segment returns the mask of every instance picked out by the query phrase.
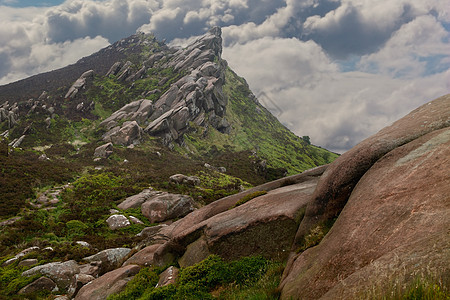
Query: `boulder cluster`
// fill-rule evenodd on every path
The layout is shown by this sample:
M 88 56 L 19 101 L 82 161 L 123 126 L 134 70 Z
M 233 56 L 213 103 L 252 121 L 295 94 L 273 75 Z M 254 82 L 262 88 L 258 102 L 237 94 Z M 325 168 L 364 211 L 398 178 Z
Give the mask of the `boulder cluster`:
M 61 291 L 76 299 L 106 299 L 108 295 L 121 291 L 132 277 L 144 266 L 164 266 L 176 264 L 184 268 L 196 264 L 214 253 L 229 261 L 246 256 L 258 255 L 287 262 L 280 287 L 281 299 L 342 299 L 383 297 L 380 293 L 396 287 L 405 287 L 421 278 L 431 279 L 448 286 L 450 243 L 448 232 L 450 225 L 450 179 L 448 172 L 450 165 L 450 94 L 426 104 L 358 145 L 330 164 L 258 186 L 234 195 L 223 198 L 196 210 L 190 197 L 147 189 L 136 195 L 127 198 L 119 205 L 119 209 L 140 208 L 144 216 L 158 225 L 146 228 L 137 236 L 142 242 L 134 249 L 120 248 L 108 249 L 83 259 L 81 264 L 72 261 L 56 262 L 34 267 L 24 272 L 23 276 L 43 275 L 22 289 L 20 293 L 39 290 Z M 178 270 L 171 267 L 161 274 L 160 285 L 176 283 Z M 170 180 L 175 184 L 195 184 L 195 179 L 177 173 Z M 29 266 L 38 262 L 22 259 L 27 254 L 23 251 L 3 264 L 10 264 L 19 260 L 21 264 Z M 119 222 L 130 222 L 130 217 L 123 216 Z M 179 217 L 174 223 L 165 221 Z M 111 215 L 120 218 L 116 210 Z M 27 253 L 39 249 L 26 249 Z
M 183 134 L 189 130 L 191 122 L 198 126 L 211 126 L 224 133 L 228 133 L 231 128 L 225 117 L 227 102 L 222 90 L 224 82 L 224 66 L 219 63 L 222 50 L 221 28 L 214 28 L 187 48 L 178 50 L 175 54 L 164 54 L 160 52 L 152 55 L 143 65 L 149 67 L 160 61 L 163 68 L 169 68 L 178 73 L 185 74 L 154 102 L 147 99 L 141 99 L 128 104 L 112 114 L 109 118 L 105 119 L 101 124 L 107 131 L 103 136 L 103 141 L 126 146 L 139 143 L 144 132 L 150 135 L 160 137 L 165 145 L 169 145 L 174 141 L 182 141 Z M 118 76 L 118 78 L 125 77 L 129 80 L 134 80 L 145 74 L 145 69 L 130 75 L 131 63 L 127 62 L 123 66 L 119 63 L 114 64 L 108 73 Z

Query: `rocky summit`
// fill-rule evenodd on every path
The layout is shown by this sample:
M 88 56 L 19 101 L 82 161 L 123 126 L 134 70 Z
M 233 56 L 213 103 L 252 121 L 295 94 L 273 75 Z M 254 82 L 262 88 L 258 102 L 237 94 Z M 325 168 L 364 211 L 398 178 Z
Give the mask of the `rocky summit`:
M 234 73 L 222 58 L 221 30 L 217 26 L 184 48 L 171 48 L 150 34 L 137 33 L 69 66 L 0 87 L 0 158 L 2 166 L 0 181 L 0 299 L 249 299 L 447 299 L 449 295 L 450 227 L 450 95 L 443 96 L 420 107 L 340 156 L 310 144 L 309 137 L 296 137 L 260 104 L 244 80 Z

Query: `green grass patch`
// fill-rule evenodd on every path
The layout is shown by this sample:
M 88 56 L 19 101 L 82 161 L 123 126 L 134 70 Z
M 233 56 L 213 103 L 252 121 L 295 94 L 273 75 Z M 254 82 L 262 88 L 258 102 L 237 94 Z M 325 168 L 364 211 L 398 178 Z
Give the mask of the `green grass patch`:
M 249 194 L 243 197 L 234 205 L 229 209 L 231 209 L 241 205 L 257 197 L 267 194 L 267 191 L 256 191 L 254 192 Z

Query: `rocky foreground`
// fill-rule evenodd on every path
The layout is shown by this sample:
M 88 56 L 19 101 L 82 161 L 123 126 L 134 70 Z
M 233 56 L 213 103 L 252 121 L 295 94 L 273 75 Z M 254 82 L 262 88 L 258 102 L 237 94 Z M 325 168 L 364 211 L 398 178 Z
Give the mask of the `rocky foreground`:
M 70 261 L 37 266 L 25 272 L 22 276 L 43 275 L 21 291 L 41 289 L 57 289 L 68 292 L 66 298 L 85 299 L 105 299 L 109 295 L 123 290 L 129 280 L 144 266 L 164 266 L 175 263 L 182 267 L 192 266 L 214 253 L 228 260 L 257 254 L 277 260 L 288 260 L 280 287 L 281 299 L 357 299 L 383 296 L 386 291 L 401 290 L 421 279 L 438 282 L 449 288 L 450 259 L 450 94 L 426 104 L 353 148 L 330 165 L 316 168 L 294 176 L 283 178 L 219 200 L 199 209 L 189 206 L 186 216 L 175 222 L 147 228 L 141 234 L 143 241 L 140 247 L 133 249 L 120 248 L 105 250 L 93 256 L 85 258 L 82 264 Z M 166 212 L 175 206 L 167 203 L 175 197 L 161 197 L 160 193 L 148 190 L 127 199 L 120 205 L 128 207 L 141 207 L 150 216 L 157 216 L 152 211 Z M 175 283 L 177 272 L 172 266 L 161 280 L 167 284 Z M 154 201 L 156 196 L 159 202 L 155 206 L 148 201 Z

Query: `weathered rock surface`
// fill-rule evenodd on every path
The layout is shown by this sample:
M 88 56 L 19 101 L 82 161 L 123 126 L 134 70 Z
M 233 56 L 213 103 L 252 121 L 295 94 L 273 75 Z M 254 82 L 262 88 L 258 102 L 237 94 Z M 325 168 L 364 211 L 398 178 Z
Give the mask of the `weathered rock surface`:
M 94 71 L 93 70 L 89 70 L 89 71 L 84 72 L 75 82 L 70 88 L 65 96 L 66 100 L 68 98 L 74 98 L 80 90 L 84 88 L 86 84 L 87 80 L 93 79 L 94 75 Z
M 178 277 L 179 273 L 179 269 L 173 266 L 168 267 L 162 274 L 161 272 L 160 278 L 156 286 L 157 287 L 162 287 L 170 284 L 174 284 L 176 281 Z
M 100 252 L 94 255 L 85 258 L 82 260 L 89 262 L 100 262 L 96 264 L 100 267 L 99 273 L 100 275 L 115 269 L 116 268 L 120 267 L 123 263 L 128 254 L 130 253 L 131 249 L 127 248 L 115 248 L 111 249 L 107 249 Z
M 161 192 L 150 190 L 152 189 L 145 189 L 140 193 L 136 195 L 131 196 L 127 198 L 121 203 L 118 206 L 119 209 L 126 210 L 130 208 L 140 208 L 143 203 L 147 200 L 156 195 L 160 194 Z
M 50 263 L 43 265 L 37 266 L 22 273 L 22 276 L 29 277 L 34 275 L 39 274 L 49 277 L 51 279 L 57 284 L 58 288 L 64 291 L 69 290 L 73 288 L 75 283 L 75 275 L 80 273 L 80 269 L 78 265 L 75 261 L 71 260 L 66 262 L 58 262 Z
M 200 180 L 198 177 L 194 176 L 188 176 L 181 174 L 174 174 L 176 175 L 172 175 L 169 179 L 169 183 L 176 184 L 183 184 L 188 185 L 195 186 L 200 184 Z
M 18 295 L 26 294 L 24 295 L 42 291 L 47 291 L 51 292 L 57 287 L 54 281 L 46 277 L 41 277 L 36 280 L 19 290 Z
M 282 299 L 300 298 L 313 299 L 345 299 L 369 297 L 368 291 L 376 290 L 380 292 L 387 291 L 395 286 L 402 287 L 412 285 L 417 278 L 436 280 L 448 286 L 450 253 L 448 230 L 450 226 L 450 140 L 450 95 L 446 95 L 423 106 L 363 142 L 345 154 L 329 167 L 317 187 L 312 208 L 308 208 L 304 221 L 314 224 L 311 220 L 316 212 L 316 221 L 332 216 L 344 206 L 331 230 L 319 245 L 292 257 L 287 265 L 282 283 Z M 321 204 L 317 199 L 323 199 Z
M 126 216 L 120 214 L 116 214 L 109 217 L 106 221 L 106 222 L 111 230 L 114 230 L 130 226 L 132 224 L 131 223 Z
M 106 127 L 108 130 L 116 126 L 117 126 L 118 122 L 122 120 L 133 120 L 137 121 L 141 125 L 145 125 L 145 123 L 153 111 L 154 108 L 151 100 L 142 99 L 130 103 L 126 105 L 114 113 L 109 117 L 103 121 L 100 125 Z
M 192 212 L 195 208 L 195 203 L 191 197 L 185 195 L 165 193 L 163 193 L 152 197 L 144 203 L 142 204 L 141 209 L 143 215 L 152 223 L 162 222 L 168 220 L 183 217 Z
M 106 299 L 109 295 L 120 292 L 132 278 L 135 275 L 140 271 L 140 267 L 135 265 L 129 265 L 115 270 L 107 273 L 100 277 L 92 281 L 80 289 L 75 298 L 75 300 L 83 300 L 87 299 L 92 300 L 102 300 Z
M 225 76 L 224 74 L 225 66 L 216 63 L 215 58 L 221 56 L 222 48 L 221 28 L 215 27 L 205 35 L 186 48 L 179 51 L 172 56 L 167 56 L 168 60 L 163 67 L 173 67 L 175 72 L 184 72 L 186 75 L 170 86 L 170 88 L 153 103 L 149 100 L 143 99 L 127 104 L 101 123 L 108 131 L 104 136 L 105 141 L 125 145 L 124 142 L 115 141 L 111 138 L 123 130 L 125 124 L 119 127 L 120 121 L 135 121 L 141 126 L 145 127 L 145 132 L 153 136 L 160 137 L 164 144 L 169 145 L 174 141 L 182 141 L 182 136 L 190 127 L 190 121 L 202 126 L 210 125 L 222 132 L 230 132 L 231 126 L 228 121 L 224 118 L 227 102 L 222 90 Z M 117 80 L 134 80 L 145 73 L 145 67 L 134 74 L 130 74 L 131 63 L 127 63 L 119 70 L 120 64 L 114 64 L 108 73 L 118 75 Z M 161 52 L 151 56 L 144 66 L 152 66 L 154 62 L 164 56 Z M 159 84 L 163 85 L 167 79 L 162 78 Z
M 112 129 L 103 135 L 103 140 L 106 142 L 110 142 L 117 145 L 128 146 L 134 144 L 139 144 L 142 137 L 142 132 L 143 132 L 141 128 L 136 121 L 126 121 L 121 127 L 117 126 Z
M 106 144 L 105 144 L 96 148 L 94 152 L 94 158 L 98 157 L 101 158 L 108 158 L 113 152 L 113 145 L 112 143 L 108 143 Z
M 154 254 L 156 251 L 160 246 L 160 244 L 156 244 L 145 247 L 144 249 L 143 249 L 139 251 L 127 260 L 124 264 L 124 266 L 131 265 L 150 266 L 153 264 L 153 260 Z

